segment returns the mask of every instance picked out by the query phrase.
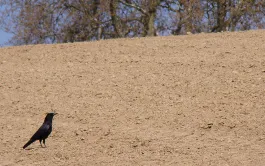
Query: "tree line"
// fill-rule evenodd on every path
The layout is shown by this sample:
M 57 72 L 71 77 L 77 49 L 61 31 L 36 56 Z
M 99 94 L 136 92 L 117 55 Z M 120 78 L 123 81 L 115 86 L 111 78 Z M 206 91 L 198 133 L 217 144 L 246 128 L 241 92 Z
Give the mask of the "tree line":
M 14 35 L 10 42 L 14 45 L 49 43 L 60 43 L 82 41 L 86 41 L 115 38 L 140 37 L 162 35 L 180 35 L 189 32 L 193 33 L 210 32 L 233 31 L 256 29 L 260 29 L 265 27 L 265 0 L 0 0 L 0 28 Z

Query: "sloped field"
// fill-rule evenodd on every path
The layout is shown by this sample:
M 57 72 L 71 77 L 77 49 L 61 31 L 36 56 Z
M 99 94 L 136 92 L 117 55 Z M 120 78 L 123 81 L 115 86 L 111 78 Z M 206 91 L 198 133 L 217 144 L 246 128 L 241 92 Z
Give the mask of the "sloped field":
M 265 162 L 265 30 L 243 32 L 208 34 L 132 39 L 124 39 L 68 44 L 42 45 L 0 48 L 0 165 L 40 165 L 44 166 L 87 165 L 95 166 L 156 165 L 233 166 L 263 166 Z M 46 140 L 47 148 L 41 148 L 38 141 L 34 143 L 25 151 L 22 147 L 42 123 L 46 112 L 50 112 L 54 108 L 60 114 L 54 118 L 52 135 Z

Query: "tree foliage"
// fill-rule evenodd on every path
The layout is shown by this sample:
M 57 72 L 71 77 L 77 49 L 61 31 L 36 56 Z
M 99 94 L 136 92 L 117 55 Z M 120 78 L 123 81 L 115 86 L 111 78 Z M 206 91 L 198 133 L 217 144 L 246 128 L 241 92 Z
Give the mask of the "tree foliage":
M 255 29 L 265 27 L 265 0 L 103 0 L 8 0 L 0 0 L 0 28 L 14 35 L 10 42 L 15 45 L 45 43 L 57 43 L 94 40 L 127 37 L 140 37 L 160 35 L 176 35 L 185 34 L 188 32 L 196 33 L 205 32 L 212 32 L 231 31 Z

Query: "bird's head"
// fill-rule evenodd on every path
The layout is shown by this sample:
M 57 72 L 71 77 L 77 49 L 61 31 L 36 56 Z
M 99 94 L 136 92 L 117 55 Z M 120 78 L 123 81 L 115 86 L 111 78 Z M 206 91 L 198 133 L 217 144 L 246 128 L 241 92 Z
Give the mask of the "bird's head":
M 55 115 L 59 113 L 52 112 L 50 113 L 46 113 L 45 121 L 52 121 L 52 120 L 54 116 Z

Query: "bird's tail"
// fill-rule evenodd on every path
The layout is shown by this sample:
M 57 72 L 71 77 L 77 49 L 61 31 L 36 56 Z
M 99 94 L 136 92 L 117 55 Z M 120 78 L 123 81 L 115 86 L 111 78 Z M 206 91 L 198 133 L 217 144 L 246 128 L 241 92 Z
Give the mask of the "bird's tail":
M 31 139 L 23 146 L 23 150 L 24 149 L 35 141 L 36 140 Z

